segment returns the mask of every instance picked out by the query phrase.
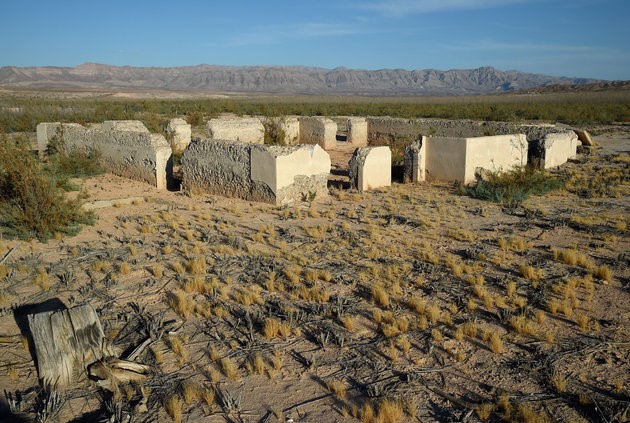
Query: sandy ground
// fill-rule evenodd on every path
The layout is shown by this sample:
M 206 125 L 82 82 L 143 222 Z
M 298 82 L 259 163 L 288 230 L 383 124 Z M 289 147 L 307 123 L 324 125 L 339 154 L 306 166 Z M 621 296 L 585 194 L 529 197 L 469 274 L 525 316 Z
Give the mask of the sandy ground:
M 76 236 L 42 243 L 0 239 L 0 389 L 22 399 L 10 407 L 7 400 L 0 411 L 6 421 L 30 421 L 45 408 L 34 358 L 28 347 L 28 330 L 17 325 L 27 315 L 50 303 L 70 307 L 90 302 L 96 309 L 109 341 L 119 357 L 147 339 L 149 322 L 153 322 L 157 336 L 136 361 L 152 366 L 152 374 L 141 383 L 120 383 L 118 392 L 109 392 L 88 379 L 84 369 L 78 369 L 76 383 L 65 391 L 58 413 L 47 421 L 89 421 L 132 414 L 135 421 L 169 421 L 206 422 L 501 421 L 630 421 L 630 339 L 629 136 L 624 134 L 597 138 L 600 145 L 595 154 L 578 158 L 555 172 L 565 178 L 573 176 L 572 193 L 564 190 L 530 199 L 515 209 L 465 197 L 451 184 L 394 184 L 391 188 L 365 193 L 333 189 L 332 196 L 285 208 L 213 196 L 188 196 L 180 192 L 160 192 L 145 184 L 106 174 L 83 181 L 99 221 Z M 343 168 L 351 153 L 332 152 L 336 180 L 343 181 Z M 617 174 L 601 182 L 596 176 L 607 170 Z M 142 396 L 148 396 L 147 412 L 137 407 Z M 604 183 L 605 196 L 589 198 Z

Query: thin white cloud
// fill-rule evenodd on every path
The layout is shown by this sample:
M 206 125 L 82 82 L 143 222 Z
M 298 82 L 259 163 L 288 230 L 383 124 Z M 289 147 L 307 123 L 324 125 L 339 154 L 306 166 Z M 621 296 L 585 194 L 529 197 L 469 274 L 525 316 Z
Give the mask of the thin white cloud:
M 397 17 L 412 14 L 420 14 L 443 11 L 458 11 L 502 7 L 522 3 L 532 2 L 537 0 L 379 0 L 377 1 L 370 1 L 356 4 L 356 8 L 377 12 L 388 16 Z
M 228 44 L 232 46 L 264 45 L 269 44 L 273 44 L 280 41 L 293 38 L 312 38 L 329 37 L 358 34 L 362 32 L 359 28 L 346 24 L 322 23 L 306 23 L 302 24 L 265 26 L 256 27 L 249 31 L 237 35 L 228 40 Z
M 444 48 L 452 50 L 474 52 L 512 52 L 541 54 L 552 53 L 581 54 L 620 54 L 620 52 L 608 47 L 581 45 L 571 45 L 539 43 L 511 43 L 484 40 L 471 42 L 455 44 L 447 44 L 443 45 Z

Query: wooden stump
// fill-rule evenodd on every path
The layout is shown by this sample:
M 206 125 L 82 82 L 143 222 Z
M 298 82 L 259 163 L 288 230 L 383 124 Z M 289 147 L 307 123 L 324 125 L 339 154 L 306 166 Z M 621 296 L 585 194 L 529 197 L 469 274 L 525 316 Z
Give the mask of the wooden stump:
M 85 369 L 87 365 L 95 361 L 102 359 L 106 352 L 104 334 L 98 317 L 93 307 L 89 303 L 72 309 L 38 313 L 29 315 L 28 320 L 30 330 L 33 339 L 39 377 L 45 387 L 49 389 L 65 388 L 73 381 L 75 371 Z

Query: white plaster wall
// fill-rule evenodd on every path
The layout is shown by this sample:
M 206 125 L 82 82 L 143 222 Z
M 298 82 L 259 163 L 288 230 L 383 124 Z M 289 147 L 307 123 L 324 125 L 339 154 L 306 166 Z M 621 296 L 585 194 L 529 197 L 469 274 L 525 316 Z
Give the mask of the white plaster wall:
M 171 136 L 171 147 L 173 150 L 173 152 L 181 152 L 190 144 L 191 140 L 192 132 L 191 125 L 187 123 L 184 119 L 178 118 L 173 118 L 169 123 L 166 129 L 167 133 Z
M 479 167 L 492 171 L 504 171 L 511 170 L 514 166 L 525 165 L 527 161 L 528 145 L 525 134 L 514 134 L 510 135 L 490 136 L 466 138 L 466 156 L 465 173 L 462 182 L 469 183 L 475 181 L 475 169 Z
M 427 178 L 430 180 L 459 181 L 463 182 L 466 176 L 466 154 L 467 140 L 463 138 L 439 137 L 427 137 L 425 145 L 426 153 L 426 158 L 425 162 Z
M 353 146 L 358 147 L 366 147 L 368 144 L 368 124 L 366 118 L 357 117 L 353 117 L 348 119 L 347 125 L 348 131 L 347 138 L 347 142 Z
M 391 149 L 387 146 L 375 147 L 370 148 L 363 164 L 359 169 L 357 186 L 360 191 L 364 191 L 378 188 L 391 186 Z
M 263 182 L 268 185 L 275 194 L 280 190 L 293 184 L 297 176 L 312 176 L 330 172 L 331 166 L 330 156 L 318 145 L 302 145 L 292 151 L 274 155 L 273 150 L 265 149 L 252 149 L 251 154 L 251 180 Z
M 575 157 L 577 153 L 578 139 L 577 135 L 573 132 L 564 132 L 562 133 L 552 133 L 545 136 L 543 140 L 543 145 L 545 150 L 544 155 L 544 168 L 547 169 L 561 165 L 567 162 L 569 158 Z
M 59 128 L 61 124 L 58 121 L 53 123 L 39 123 L 36 128 L 37 139 L 39 155 L 42 157 L 44 156 L 49 142 L 56 133 Z
M 255 144 L 264 144 L 264 127 L 259 118 L 243 117 L 241 118 L 219 118 L 209 120 L 207 124 L 208 134 L 211 139 L 222 140 L 227 140 L 238 141 Z

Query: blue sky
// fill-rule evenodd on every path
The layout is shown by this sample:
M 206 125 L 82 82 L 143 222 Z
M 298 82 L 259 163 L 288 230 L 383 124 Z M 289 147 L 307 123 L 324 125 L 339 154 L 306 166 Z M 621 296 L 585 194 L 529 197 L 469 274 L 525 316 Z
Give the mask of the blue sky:
M 177 1 L 3 0 L 0 6 L 0 66 L 73 66 L 86 62 L 139 66 L 180 66 L 201 64 L 234 65 L 303 65 L 329 68 L 340 67 L 367 69 L 397 68 L 410 69 L 464 69 L 488 66 L 561 76 L 630 80 L 630 0 L 293 0 L 223 1 L 181 0 Z

